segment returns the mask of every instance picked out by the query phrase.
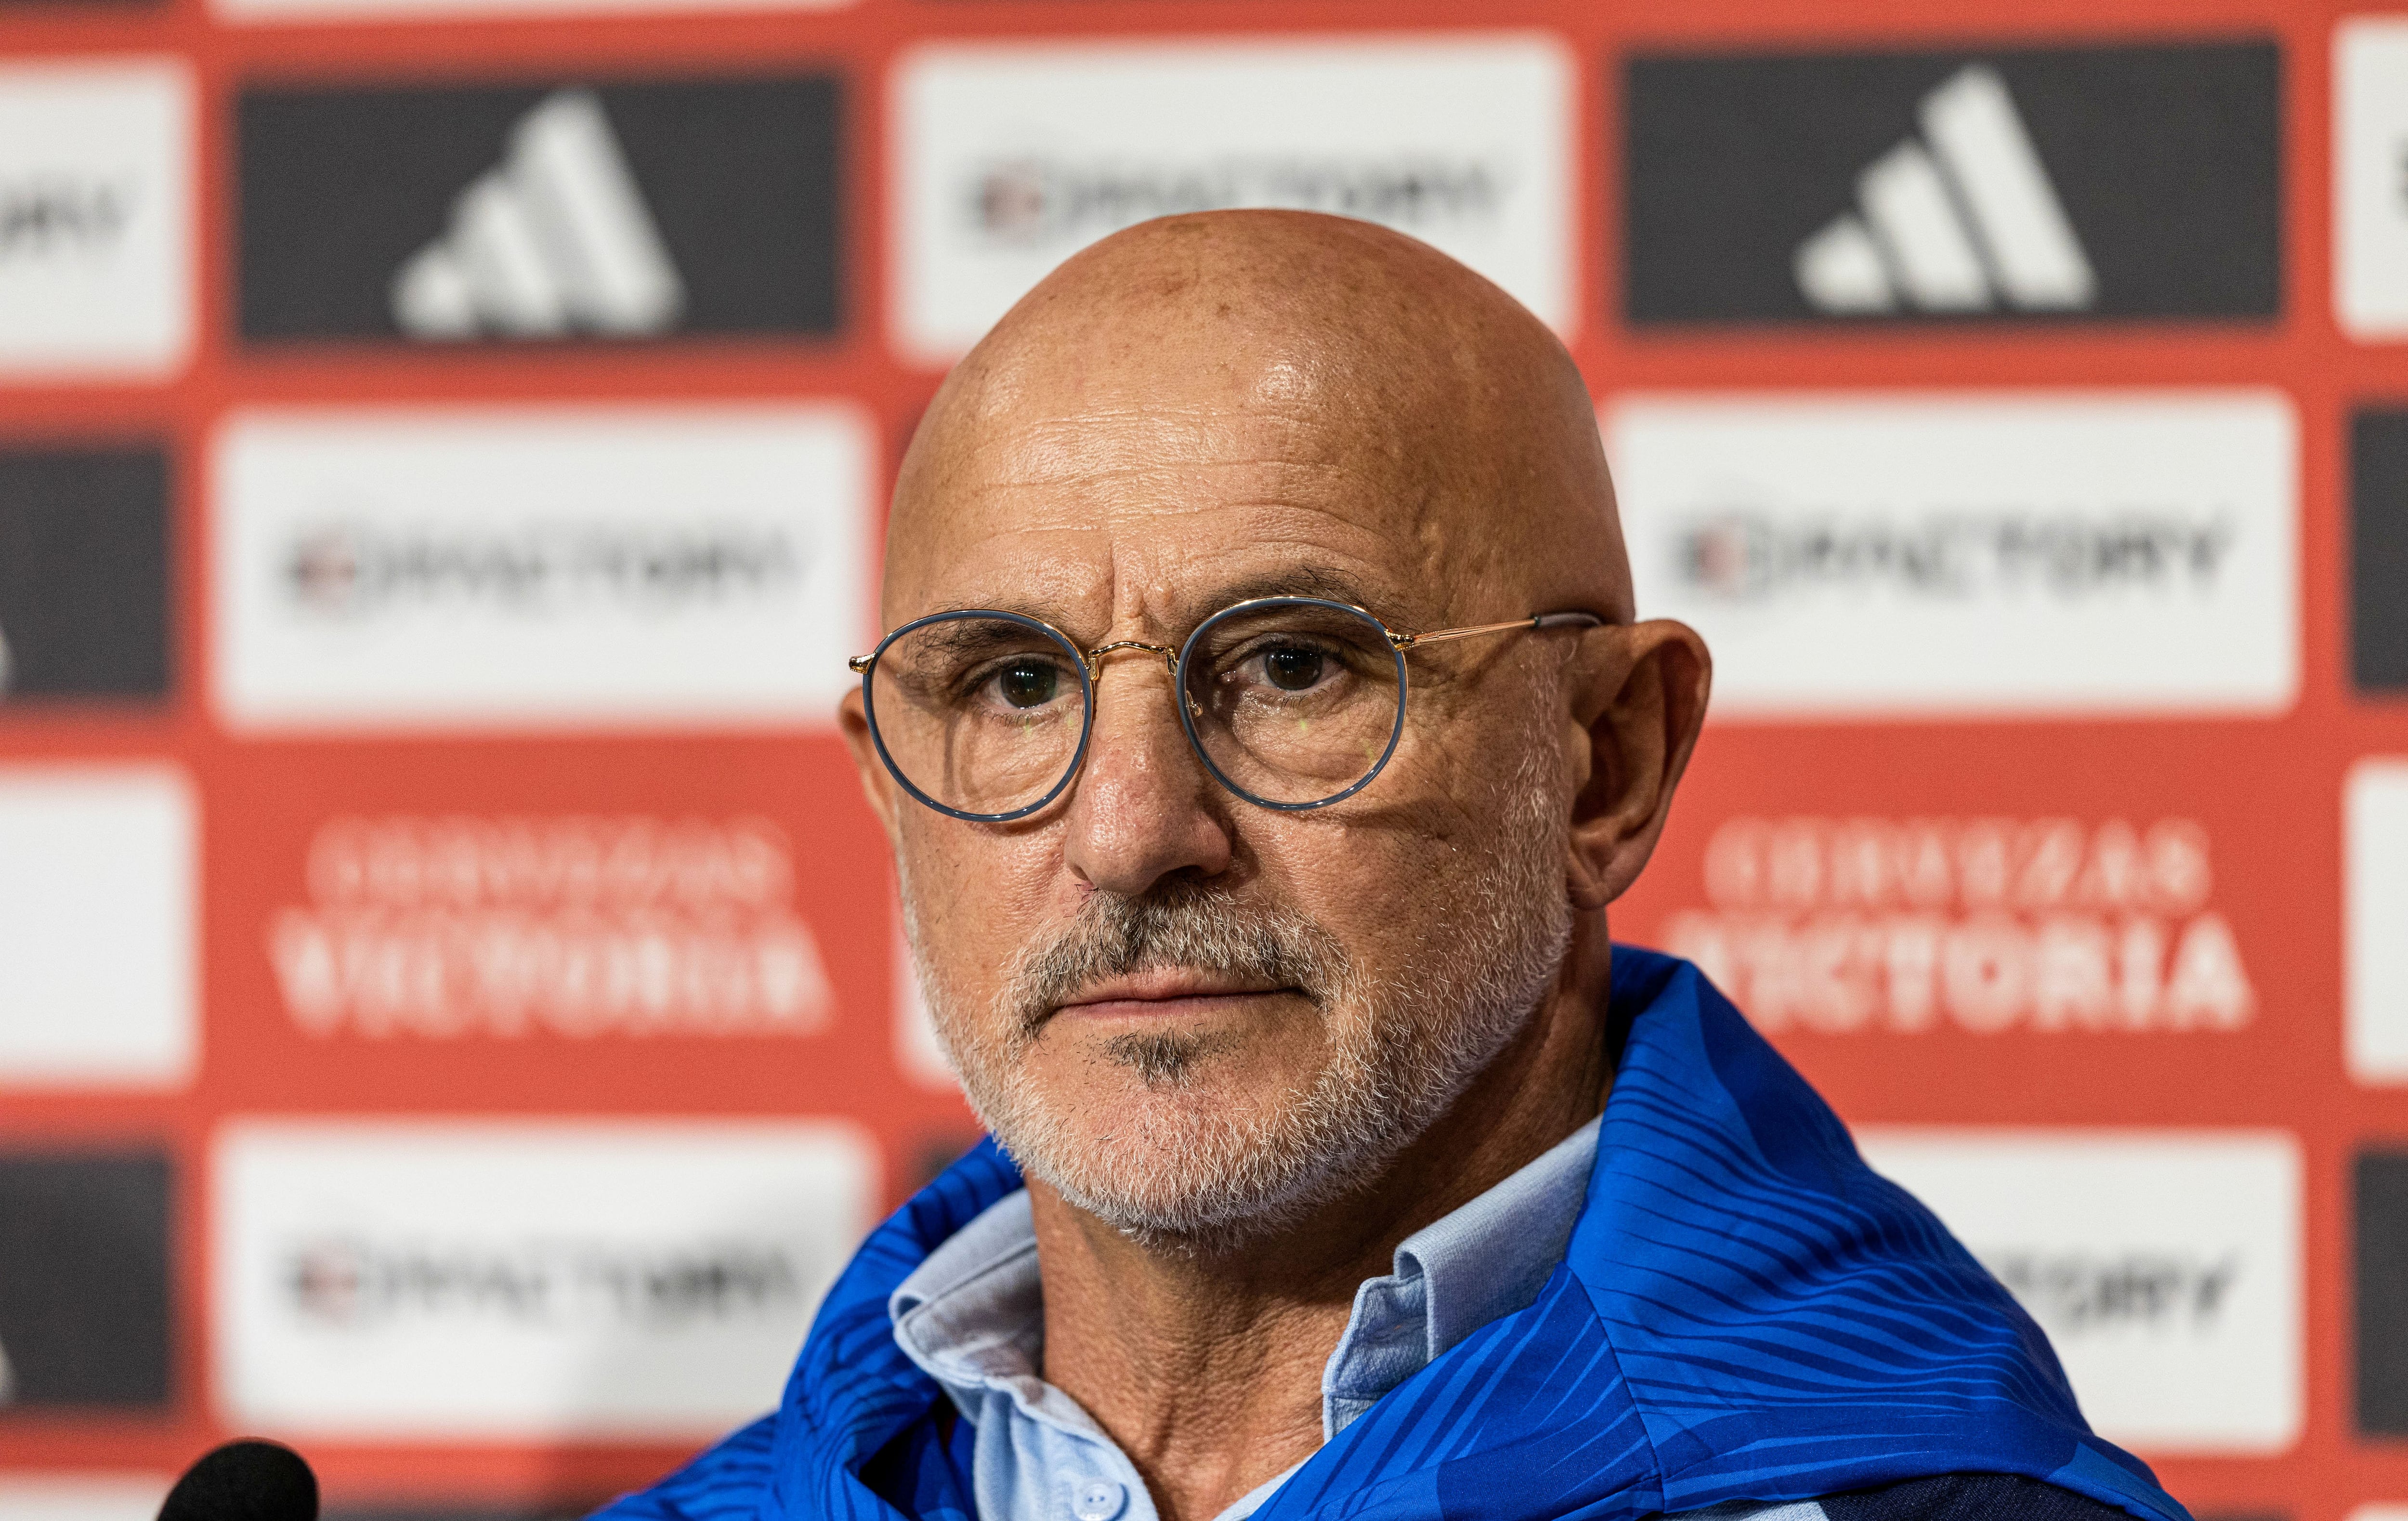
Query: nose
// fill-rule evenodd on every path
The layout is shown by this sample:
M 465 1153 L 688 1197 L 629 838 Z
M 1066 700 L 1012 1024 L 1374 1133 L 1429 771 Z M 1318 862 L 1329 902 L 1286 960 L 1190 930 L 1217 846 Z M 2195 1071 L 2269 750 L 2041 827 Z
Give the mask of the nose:
M 1085 759 L 1066 815 L 1066 862 L 1074 874 L 1093 888 L 1130 897 L 1142 895 L 1166 877 L 1184 870 L 1210 878 L 1227 868 L 1234 853 L 1227 797 L 1198 763 L 1179 723 L 1173 680 L 1162 663 L 1131 657 L 1098 665 L 1096 710 Z

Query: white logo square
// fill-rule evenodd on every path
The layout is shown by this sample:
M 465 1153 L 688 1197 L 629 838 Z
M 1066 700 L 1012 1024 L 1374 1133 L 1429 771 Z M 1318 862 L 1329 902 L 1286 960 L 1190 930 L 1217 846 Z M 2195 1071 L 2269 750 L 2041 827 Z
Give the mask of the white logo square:
M 214 1148 L 217 1398 L 227 1425 L 292 1435 L 350 1439 L 484 1442 L 564 1438 L 687 1440 L 712 1436 L 773 1406 L 819 1299 L 873 1222 L 881 1184 L 876 1147 L 850 1122 L 245 1121 L 227 1126 Z
M 874 425 L 850 403 L 244 411 L 222 426 L 215 453 L 215 700 L 228 726 L 244 731 L 827 725 L 853 680 L 844 664 L 867 636 L 867 525 L 876 451 Z
M 2370 758 L 2357 763 L 2344 782 L 2344 818 L 2345 978 L 2344 997 L 2348 1063 L 2353 1078 L 2380 1084 L 2408 1082 L 2408 758 Z
M 2336 321 L 2350 337 L 2369 340 L 2408 338 L 2408 19 L 2356 17 L 2340 22 L 2333 37 L 2333 185 Z
M 0 380 L 165 379 L 181 368 L 193 336 L 192 187 L 194 86 L 189 66 L 174 59 L 128 58 L 107 61 L 11 62 L 0 67 Z
M 1306 41 L 935 44 L 908 51 L 896 66 L 891 105 L 895 343 L 910 357 L 936 366 L 964 353 L 1020 296 L 1069 254 L 1117 229 L 1161 214 L 1233 207 L 1286 207 L 1357 216 L 1405 231 L 1481 271 L 1568 337 L 1578 323 L 1571 165 L 1576 65 L 1556 39 L 1534 34 L 1472 34 L 1441 37 Z
M 165 767 L 131 765 L 49 766 L 0 766 L 0 1086 L 108 1085 L 173 1086 L 190 1078 L 198 1044 L 195 954 L 196 803 L 184 775 Z
M 2288 397 L 2273 390 L 1988 393 L 1775 394 L 1620 398 L 1602 413 L 1641 612 L 1692 623 L 1714 653 L 1713 716 L 1769 720 L 2094 713 L 2282 712 L 2296 696 L 2297 424 Z

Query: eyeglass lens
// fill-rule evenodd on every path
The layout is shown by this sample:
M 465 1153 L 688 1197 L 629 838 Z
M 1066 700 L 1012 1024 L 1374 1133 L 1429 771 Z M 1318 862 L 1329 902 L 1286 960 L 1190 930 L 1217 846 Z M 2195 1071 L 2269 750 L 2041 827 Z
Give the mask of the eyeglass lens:
M 1394 738 L 1402 700 L 1402 663 L 1378 622 L 1351 610 L 1313 602 L 1277 600 L 1230 609 L 1201 625 L 1186 645 L 1182 667 L 1188 732 L 1221 782 L 1245 797 L 1273 806 L 1310 806 L 1347 792 L 1379 768 Z M 969 613 L 931 621 L 890 639 L 872 667 L 869 711 L 891 767 L 924 799 L 958 813 L 996 818 L 1029 809 L 1061 787 L 1079 762 L 1087 693 L 1077 651 L 1049 631 L 1015 621 Z
M 931 621 L 897 636 L 883 647 L 872 667 L 867 706 L 889 765 L 924 799 L 953 811 L 990 818 L 1016 812 L 1042 800 L 1074 767 L 1085 725 L 1086 688 L 1078 653 L 1042 628 L 1010 620 L 970 615 Z
M 1401 665 L 1381 624 L 1351 610 L 1316 603 L 1283 601 L 1232 609 L 1208 622 L 1188 643 L 1184 667 L 1189 713 L 1197 743 L 1225 784 L 1254 800 L 1287 807 L 1319 802 L 1343 793 L 1376 770 L 1388 751 L 1401 702 Z

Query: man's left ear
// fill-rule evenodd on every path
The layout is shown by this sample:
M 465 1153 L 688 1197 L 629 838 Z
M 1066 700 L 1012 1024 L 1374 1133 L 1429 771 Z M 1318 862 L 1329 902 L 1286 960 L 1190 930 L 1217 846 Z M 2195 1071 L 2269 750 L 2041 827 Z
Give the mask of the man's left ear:
M 1588 636 L 1604 647 L 1596 662 L 1582 662 L 1584 678 L 1575 696 L 1574 721 L 1586 729 L 1587 775 L 1574 799 L 1568 864 L 1568 890 L 1576 910 L 1599 910 L 1627 891 L 1649 858 L 1669 815 L 1672 796 L 1698 738 L 1711 683 L 1711 656 L 1698 633 L 1679 622 L 1660 620 L 1607 628 Z

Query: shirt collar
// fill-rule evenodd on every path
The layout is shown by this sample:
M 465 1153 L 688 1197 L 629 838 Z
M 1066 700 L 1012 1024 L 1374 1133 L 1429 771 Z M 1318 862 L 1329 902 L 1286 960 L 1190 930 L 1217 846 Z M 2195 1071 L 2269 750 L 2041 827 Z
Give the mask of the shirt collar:
M 1593 1121 L 1476 1198 L 1406 1238 L 1395 1250 L 1392 1273 L 1360 1284 L 1348 1325 L 1324 1370 L 1324 1440 L 1334 1436 L 1381 1397 L 1487 1323 L 1533 1303 L 1564 1254 L 1583 1204 L 1598 1145 L 1598 1121 Z M 1027 1194 L 1015 1189 L 936 1248 L 888 1297 L 896 1342 L 912 1362 L 946 1389 L 965 1414 L 974 1416 L 984 1390 L 1008 1390 L 1023 1413 L 1062 1421 L 1075 1405 L 1041 1382 L 1042 1290 Z M 1094 1429 L 1082 1411 L 1074 1425 Z
M 1350 1322 L 1324 1370 L 1325 1439 L 1335 1436 L 1380 1398 L 1481 1327 L 1533 1302 L 1563 1257 L 1584 1198 L 1597 1151 L 1599 1121 L 1594 1119 L 1547 1152 L 1464 1205 L 1406 1238 L 1395 1250 L 1392 1273 L 1359 1285 Z
M 943 1386 L 965 1414 L 974 1419 L 984 1389 L 1006 1388 L 1025 1407 L 1044 1404 L 1039 1372 L 1042 1344 L 1042 1295 L 1028 1194 L 1022 1188 L 1004 1197 L 939 1245 L 889 1296 L 895 1341 L 920 1369 Z

